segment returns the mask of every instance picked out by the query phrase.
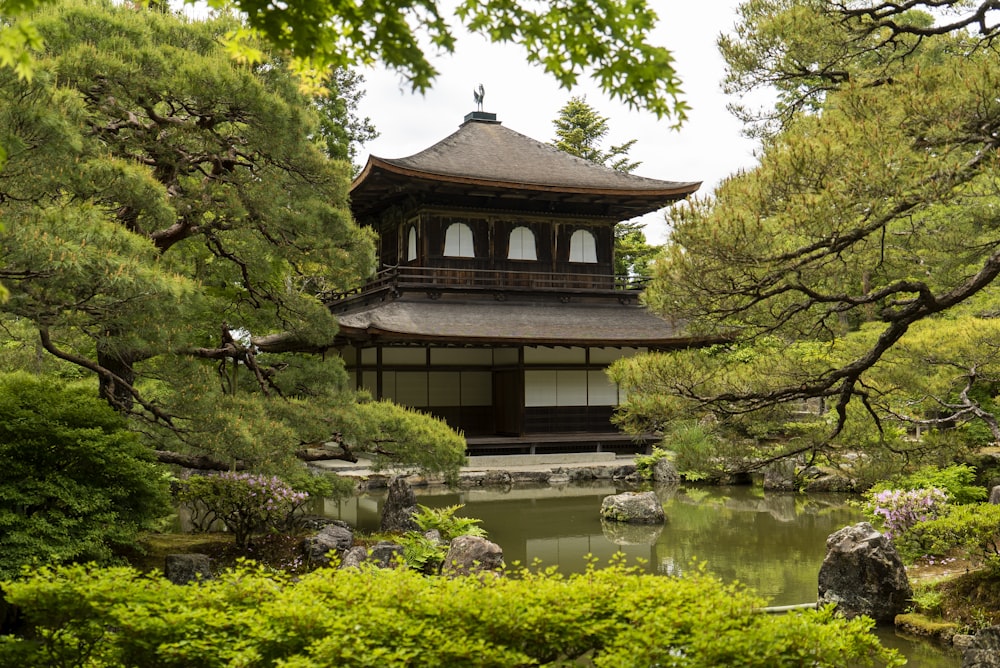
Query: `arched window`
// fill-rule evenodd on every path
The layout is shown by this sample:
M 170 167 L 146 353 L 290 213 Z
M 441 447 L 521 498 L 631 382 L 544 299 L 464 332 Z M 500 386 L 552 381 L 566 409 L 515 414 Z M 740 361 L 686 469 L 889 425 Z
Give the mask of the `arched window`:
M 508 259 L 515 260 L 537 260 L 535 238 L 533 232 L 525 226 L 519 226 L 511 231 L 509 243 Z
M 406 261 L 409 262 L 417 259 L 417 232 L 415 226 L 410 226 L 407 237 L 407 246 Z
M 579 229 L 573 233 L 570 239 L 570 246 L 569 261 L 581 263 L 597 263 L 596 246 L 594 235 L 590 231 Z
M 446 229 L 444 255 L 454 257 L 474 257 L 473 237 L 471 229 L 464 223 L 453 223 Z

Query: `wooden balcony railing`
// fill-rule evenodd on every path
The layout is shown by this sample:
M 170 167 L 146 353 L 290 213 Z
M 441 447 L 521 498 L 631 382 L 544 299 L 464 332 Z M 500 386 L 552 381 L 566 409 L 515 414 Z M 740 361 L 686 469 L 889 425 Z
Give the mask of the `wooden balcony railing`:
M 458 268 L 438 268 L 394 266 L 379 272 L 363 285 L 353 290 L 324 295 L 324 300 L 337 311 L 359 301 L 381 297 L 383 293 L 397 293 L 416 290 L 432 292 L 495 292 L 589 294 L 616 294 L 622 296 L 633 295 L 645 288 L 648 277 L 566 273 L 506 271 Z

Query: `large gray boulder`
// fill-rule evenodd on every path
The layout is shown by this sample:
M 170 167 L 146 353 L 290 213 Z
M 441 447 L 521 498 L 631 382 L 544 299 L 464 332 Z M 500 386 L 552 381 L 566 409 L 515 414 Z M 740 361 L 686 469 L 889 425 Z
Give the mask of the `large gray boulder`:
M 212 575 L 211 568 L 211 560 L 208 555 L 199 553 L 166 554 L 164 573 L 165 577 L 174 584 L 186 584 L 211 579 Z
M 1000 668 L 1000 626 L 994 626 L 980 630 L 974 635 L 970 644 L 963 652 L 962 668 Z
M 367 549 L 361 546 L 354 546 L 346 551 L 340 565 L 341 569 L 352 568 L 359 568 L 363 565 L 380 568 L 396 568 L 403 563 L 403 554 L 404 548 L 400 545 L 386 541 L 381 541 Z
M 600 513 L 602 518 L 610 521 L 643 524 L 661 524 L 665 522 L 665 515 L 662 505 L 653 491 L 639 493 L 631 492 L 608 496 L 603 499 Z
M 665 458 L 660 458 L 655 463 L 652 469 L 652 481 L 664 484 L 678 484 L 681 479 L 680 474 L 674 464 L 669 460 Z
M 374 564 L 380 568 L 394 568 L 403 564 L 404 549 L 401 545 L 385 541 L 380 541 L 370 548 L 367 561 Z
M 388 485 L 388 494 L 382 513 L 380 529 L 383 532 L 404 533 L 408 531 L 416 531 L 420 529 L 412 517 L 418 511 L 415 495 L 409 483 L 401 476 L 395 476 Z
M 473 573 L 488 572 L 498 573 L 504 568 L 503 553 L 500 546 L 482 537 L 466 535 L 454 538 L 451 542 L 442 566 L 442 575 L 464 575 Z
M 796 479 L 796 469 L 795 462 L 788 460 L 782 460 L 771 464 L 763 469 L 762 485 L 764 490 L 769 491 L 795 491 L 798 487 Z
M 328 555 L 332 552 L 339 554 L 346 552 L 353 544 L 353 529 L 345 522 L 337 520 L 325 526 L 315 535 L 304 539 L 304 550 L 307 561 L 312 564 L 327 565 L 330 560 Z
M 835 603 L 839 614 L 849 618 L 865 615 L 880 623 L 891 623 L 897 614 L 904 612 L 913 593 L 903 564 L 891 541 L 866 522 L 842 528 L 827 538 L 827 553 L 819 572 L 819 604 Z
M 340 564 L 340 569 L 355 568 L 359 568 L 368 560 L 368 550 L 362 546 L 354 546 L 347 550 L 344 554 Z

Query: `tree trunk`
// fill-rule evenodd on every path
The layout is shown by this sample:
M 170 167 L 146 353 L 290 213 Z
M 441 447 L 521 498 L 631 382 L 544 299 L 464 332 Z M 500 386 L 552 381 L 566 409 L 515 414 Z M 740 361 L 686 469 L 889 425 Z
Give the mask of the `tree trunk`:
M 123 354 L 99 341 L 97 348 L 97 360 L 99 365 L 113 374 L 129 386 L 134 385 L 135 380 L 134 361 L 131 356 Z M 116 382 L 114 378 L 110 378 L 103 374 L 99 374 L 99 394 L 104 399 L 115 409 L 122 412 L 128 412 L 132 410 L 134 403 L 134 397 L 129 388 Z

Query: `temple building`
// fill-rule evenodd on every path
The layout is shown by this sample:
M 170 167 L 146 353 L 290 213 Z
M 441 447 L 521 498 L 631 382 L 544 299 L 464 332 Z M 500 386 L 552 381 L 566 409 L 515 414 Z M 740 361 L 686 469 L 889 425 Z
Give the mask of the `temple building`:
M 373 396 L 428 411 L 465 433 L 471 452 L 538 452 L 577 449 L 629 450 L 634 440 L 618 433 L 609 419 L 622 398 L 604 371 L 612 361 L 643 351 L 686 347 L 703 343 L 638 305 L 641 279 L 614 275 L 614 224 L 660 209 L 695 192 L 701 183 L 664 181 L 617 172 L 571 155 L 506 128 L 490 113 L 472 112 L 455 133 L 416 155 L 398 159 L 371 157 L 351 188 L 351 206 L 358 223 L 377 230 L 379 271 L 360 289 L 335 297 L 329 304 L 339 319 L 338 347 L 356 386 L 368 389 Z

